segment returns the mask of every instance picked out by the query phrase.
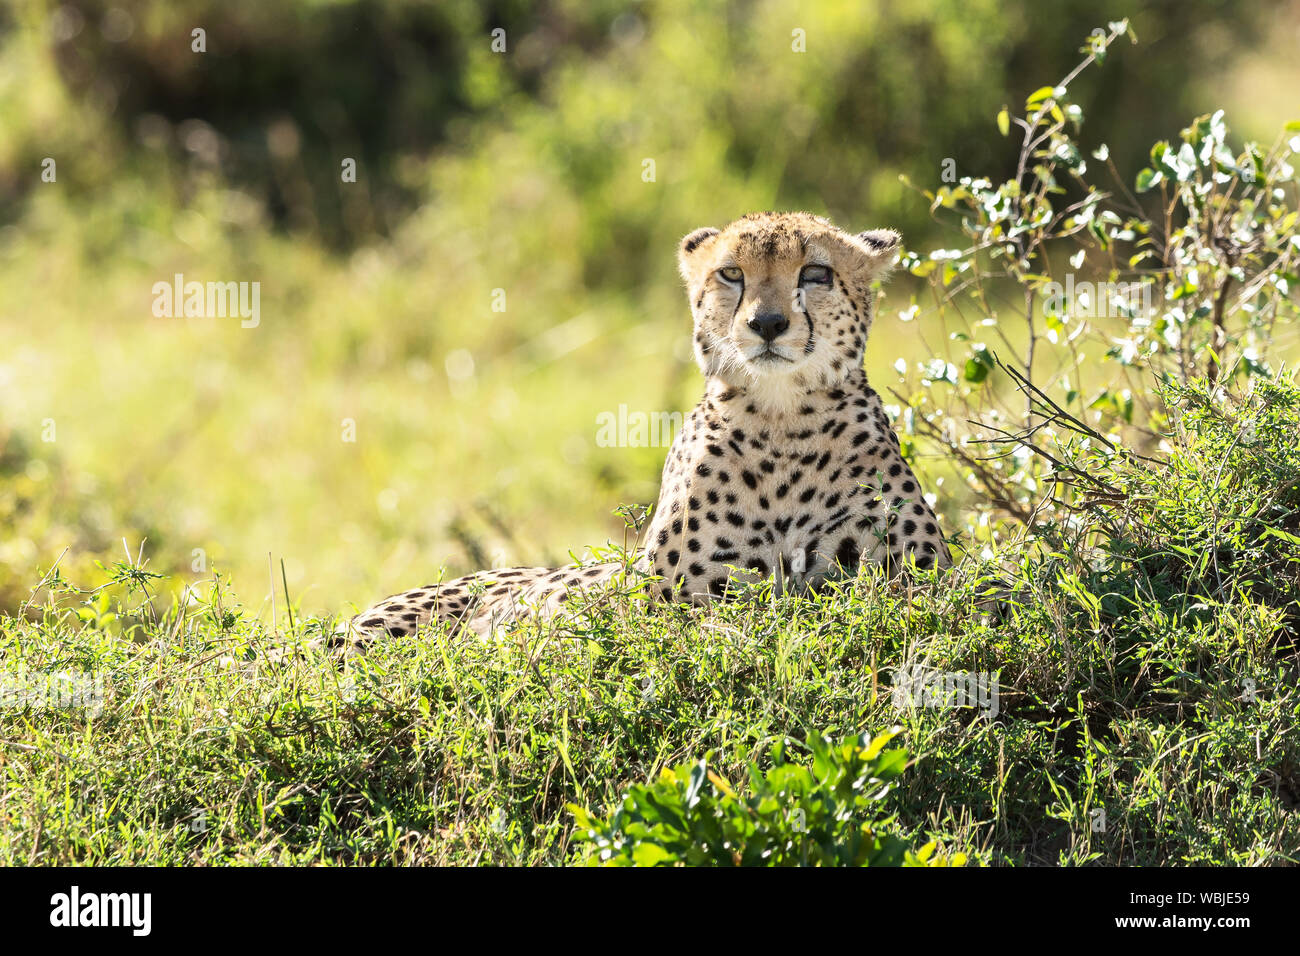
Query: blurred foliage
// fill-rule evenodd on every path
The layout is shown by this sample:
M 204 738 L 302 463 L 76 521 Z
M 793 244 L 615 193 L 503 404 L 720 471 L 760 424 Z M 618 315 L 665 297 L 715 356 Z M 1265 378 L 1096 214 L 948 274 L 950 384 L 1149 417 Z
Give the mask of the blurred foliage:
M 1010 161 L 1012 153 L 987 135 L 987 119 L 1027 78 L 1051 75 L 1072 57 L 1081 37 L 1117 15 L 1131 15 L 1148 47 L 1106 73 L 1084 99 L 1089 112 L 1126 119 L 1109 142 L 1121 167 L 1145 155 L 1147 130 L 1200 106 L 1184 73 L 1190 60 L 1206 71 L 1224 68 L 1237 46 L 1256 42 L 1268 4 L 1162 0 L 1143 4 L 1063 2 L 1044 18 L 1039 4 L 931 0 L 903 5 L 736 3 L 419 2 L 415 0 L 162 3 L 73 0 L 22 7 L 21 24 L 36 33 L 34 56 L 50 56 L 70 103 L 55 122 L 69 148 L 94 142 L 101 163 L 75 165 L 64 180 L 76 199 L 124 173 L 167 168 L 172 203 L 183 206 L 209 177 L 245 189 L 275 224 L 350 248 L 391 232 L 430 197 L 430 150 L 451 150 L 491 169 L 511 153 L 584 202 L 583 245 L 588 280 L 621 287 L 642 281 L 643 254 L 661 252 L 662 219 L 669 210 L 719 223 L 750 207 L 755 193 L 770 203 L 829 210 L 849 222 L 867 210 L 913 235 L 927 227 L 921 209 L 904 202 L 897 175 L 933 182 L 945 157 L 965 172 L 981 174 Z M 28 172 L 59 145 L 46 121 L 20 128 L 0 169 L 1 197 L 14 204 L 38 183 Z M 635 175 L 644 156 L 656 159 L 671 190 L 637 190 Z M 339 184 L 343 157 L 355 157 L 364 173 L 354 191 Z M 193 53 L 190 32 L 206 30 L 206 53 Z M 504 52 L 493 52 L 491 30 L 504 29 Z M 94 114 L 94 126 L 70 122 L 78 112 Z
M 917 249 L 943 228 L 900 174 L 922 189 L 939 190 L 946 159 L 964 176 L 1005 177 L 1017 154 L 989 119 L 1074 63 L 1081 40 L 1111 17 L 1129 14 L 1143 47 L 1117 54 L 1070 89 L 1121 170 L 1148 164 L 1150 139 L 1211 106 L 1206 83 L 1252 52 L 1282 6 L 1202 1 L 1052 5 L 933 0 L 917 3 L 503 3 L 321 0 L 164 3 L 24 0 L 0 8 L 0 431 L 11 466 L 4 493 L 24 500 L 0 564 L 0 601 L 11 606 L 67 546 L 69 567 L 147 535 L 155 567 L 193 577 L 229 568 L 246 595 L 267 583 L 265 553 L 285 556 L 288 581 L 313 608 L 332 608 L 478 561 L 555 561 L 570 548 L 622 535 L 615 505 L 654 499 L 663 448 L 596 448 L 594 417 L 611 409 L 682 409 L 698 391 L 671 254 L 680 234 L 760 208 L 804 207 L 855 227 L 895 225 Z M 260 281 L 262 320 L 255 330 L 221 319 L 156 319 L 149 310 L 152 284 L 179 273 L 196 280 Z M 896 359 L 927 360 L 935 351 L 907 327 L 881 316 L 867 369 L 883 377 Z M 948 527 L 960 527 L 967 491 L 938 488 Z M 81 489 L 86 506 L 69 507 L 57 488 Z M 357 183 L 340 180 L 343 159 L 357 159 Z M 206 53 L 192 52 L 192 29 L 206 30 Z M 58 423 L 57 442 L 39 440 L 45 419 Z M 56 182 L 41 180 L 44 159 L 57 161 Z M 505 53 L 492 52 L 494 28 L 505 29 Z

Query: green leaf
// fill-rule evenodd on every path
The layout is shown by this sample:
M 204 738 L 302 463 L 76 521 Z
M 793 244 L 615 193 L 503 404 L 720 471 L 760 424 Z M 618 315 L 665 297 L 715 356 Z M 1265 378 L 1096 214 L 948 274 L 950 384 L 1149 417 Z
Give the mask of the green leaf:
M 1056 95 L 1057 87 L 1051 86 L 1044 86 L 1030 94 L 1026 101 L 1026 108 L 1031 109 L 1035 106 Z
M 1264 529 L 1265 536 L 1273 537 L 1294 545 L 1300 545 L 1300 537 L 1278 528 L 1269 527 Z
M 632 859 L 635 866 L 657 866 L 662 864 L 674 862 L 674 855 L 663 847 L 653 843 L 638 842 L 632 850 Z

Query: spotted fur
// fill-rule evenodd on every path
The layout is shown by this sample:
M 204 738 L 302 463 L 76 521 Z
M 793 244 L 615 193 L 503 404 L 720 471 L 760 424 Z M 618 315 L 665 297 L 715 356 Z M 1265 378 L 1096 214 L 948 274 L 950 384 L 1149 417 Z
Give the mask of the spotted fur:
M 703 228 L 686 235 L 679 247 L 679 263 L 694 317 L 694 354 L 706 378 L 705 396 L 687 418 L 666 459 L 659 498 L 635 569 L 652 574 L 651 595 L 657 599 L 701 604 L 724 596 L 742 582 L 774 577 L 782 590 L 810 589 L 870 562 L 896 574 L 912 561 L 918 568 L 947 567 L 951 560 L 936 517 L 906 461 L 876 393 L 869 386 L 861 364 L 873 316 L 873 284 L 891 269 L 900 237 L 887 229 L 849 235 L 822 218 L 804 213 L 759 213 L 744 217 L 723 229 Z M 575 593 L 607 584 L 625 569 L 617 563 L 561 568 L 516 568 L 488 571 L 394 595 L 355 617 L 350 630 L 354 636 L 407 635 L 434 618 L 484 633 L 525 615 L 550 616 Z

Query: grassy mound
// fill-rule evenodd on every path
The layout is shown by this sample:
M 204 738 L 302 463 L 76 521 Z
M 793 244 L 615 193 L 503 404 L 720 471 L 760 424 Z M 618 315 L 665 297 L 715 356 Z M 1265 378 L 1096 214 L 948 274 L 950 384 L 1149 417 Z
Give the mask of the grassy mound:
M 1300 621 L 1300 389 L 1274 381 L 1237 400 L 1189 388 L 1169 395 L 1173 419 L 1156 460 L 1101 449 L 1089 464 L 1097 483 L 1070 519 L 997 553 L 965 556 L 951 574 L 892 585 L 869 574 L 818 597 L 754 597 L 704 612 L 647 606 L 634 595 L 601 600 L 548 627 L 524 627 L 491 644 L 430 633 L 420 642 L 386 644 L 344 668 L 309 643 L 330 621 L 285 618 L 274 631 L 249 618 L 219 584 L 161 607 L 148 574 L 127 561 L 110 571 L 111 586 L 88 593 L 52 578 L 23 618 L 0 618 L 2 863 L 564 863 L 632 854 L 659 862 L 712 859 L 705 828 L 664 834 L 629 810 L 651 805 L 662 770 L 707 758 L 708 788 L 692 787 L 690 767 L 660 781 L 682 799 L 711 799 L 748 840 L 773 809 L 803 804 L 807 829 L 764 831 L 764 862 L 801 862 L 789 842 L 840 819 L 879 842 L 857 860 L 899 861 L 908 847 L 937 862 L 1154 864 L 1295 862 L 1300 855 L 1300 712 L 1296 642 Z M 862 769 L 881 755 L 823 743 L 892 729 L 911 762 L 889 755 L 887 774 Z M 823 819 L 813 807 L 837 791 L 844 802 Z

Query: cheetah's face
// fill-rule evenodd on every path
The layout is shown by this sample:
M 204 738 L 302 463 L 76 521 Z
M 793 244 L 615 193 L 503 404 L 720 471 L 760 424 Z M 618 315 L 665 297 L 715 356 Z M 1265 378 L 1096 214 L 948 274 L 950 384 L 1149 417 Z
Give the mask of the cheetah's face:
M 802 389 L 832 385 L 860 365 L 871 320 L 871 281 L 889 271 L 900 239 L 887 229 L 850 236 L 824 219 L 805 214 L 764 214 L 747 216 L 722 229 L 698 229 L 683 239 L 678 260 L 687 285 L 695 323 L 695 355 L 706 375 L 717 376 L 734 385 L 770 392 L 797 392 Z

